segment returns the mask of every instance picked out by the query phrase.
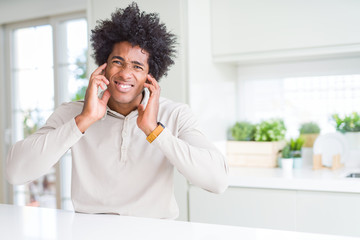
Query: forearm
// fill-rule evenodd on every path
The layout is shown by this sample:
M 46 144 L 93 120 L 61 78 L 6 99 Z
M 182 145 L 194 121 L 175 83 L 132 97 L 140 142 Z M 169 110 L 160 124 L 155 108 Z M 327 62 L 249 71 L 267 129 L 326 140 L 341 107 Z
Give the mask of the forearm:
M 91 119 L 90 117 L 83 115 L 85 114 L 80 114 L 75 117 L 75 122 L 79 130 L 83 133 L 94 123 L 98 120 L 96 119 Z
M 165 128 L 163 131 L 152 144 L 155 144 L 164 154 L 169 160 L 191 183 L 209 191 L 216 193 L 221 193 L 228 187 L 228 170 L 225 157 L 199 132 L 195 132 L 190 136 L 187 137 L 190 139 L 180 139 L 172 135 L 170 131 Z
M 11 147 L 8 154 L 7 160 L 6 173 L 8 181 L 13 184 L 22 184 L 34 180 L 49 171 L 49 170 L 71 146 L 77 142 L 81 138 L 82 134 L 77 127 L 74 119 L 52 130 L 50 127 L 44 127 L 34 134 L 23 140 L 18 142 Z

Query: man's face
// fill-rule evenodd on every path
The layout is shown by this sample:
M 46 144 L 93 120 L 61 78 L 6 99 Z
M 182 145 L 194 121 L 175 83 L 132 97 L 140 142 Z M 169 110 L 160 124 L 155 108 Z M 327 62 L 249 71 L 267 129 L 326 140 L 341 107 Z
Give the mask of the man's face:
M 113 49 L 107 60 L 107 66 L 105 70 L 105 76 L 109 81 L 108 89 L 111 95 L 109 102 L 113 105 L 122 106 L 130 106 L 136 107 L 141 102 L 144 85 L 149 71 L 148 60 L 149 54 L 138 46 L 133 46 L 127 41 L 114 44 Z

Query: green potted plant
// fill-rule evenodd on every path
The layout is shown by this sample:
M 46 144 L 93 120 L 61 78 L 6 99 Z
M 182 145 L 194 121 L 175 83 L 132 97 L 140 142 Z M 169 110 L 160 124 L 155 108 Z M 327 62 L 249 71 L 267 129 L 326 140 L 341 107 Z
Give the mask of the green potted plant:
M 281 162 L 280 160 L 281 164 L 280 166 L 284 171 L 288 172 L 292 170 L 293 166 L 293 160 L 291 152 L 291 147 L 290 143 L 287 143 L 283 149 L 282 148 L 281 154 Z
M 255 125 L 251 123 L 246 121 L 241 121 L 243 122 L 236 122 L 234 126 L 231 129 L 231 133 L 233 140 L 240 141 L 254 141 L 255 130 Z
M 305 140 L 301 137 L 298 138 L 290 140 L 290 149 L 291 155 L 293 159 L 293 164 L 294 168 L 301 168 L 302 166 L 302 161 L 301 150 L 304 144 Z
M 303 147 L 307 147 L 312 148 L 314 143 L 316 139 L 319 135 L 321 130 L 318 124 L 314 122 L 308 122 L 301 124 L 301 125 L 299 129 L 300 135 L 304 140 L 304 143 Z
M 347 139 L 351 149 L 355 150 L 356 149 L 360 148 L 360 117 L 359 113 L 355 112 L 352 113 L 343 117 L 340 117 L 339 114 L 334 114 L 333 113 L 332 118 L 335 123 L 335 126 L 336 130 L 344 134 L 344 135 Z
M 272 119 L 267 121 L 263 121 L 257 125 L 256 124 L 255 141 L 280 141 L 285 139 L 286 129 L 283 120 L 279 119 Z
M 352 113 L 343 117 L 340 117 L 339 114 L 334 114 L 333 113 L 332 118 L 335 122 L 336 126 L 336 130 L 343 133 L 348 132 L 360 132 L 360 115 L 356 112 L 354 112 Z
M 227 154 L 230 166 L 265 167 L 276 167 L 280 150 L 285 146 L 286 142 L 284 141 L 286 130 L 284 123 L 281 119 L 270 119 L 270 120 L 262 122 L 258 124 L 252 124 L 248 122 L 237 122 L 230 130 L 232 139 L 227 142 Z

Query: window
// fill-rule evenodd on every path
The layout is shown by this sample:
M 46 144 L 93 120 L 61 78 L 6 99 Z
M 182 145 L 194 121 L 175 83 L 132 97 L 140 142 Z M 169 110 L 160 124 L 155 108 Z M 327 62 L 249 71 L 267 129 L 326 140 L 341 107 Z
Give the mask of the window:
M 52 29 L 50 25 L 37 26 L 17 29 L 13 31 L 13 64 L 11 70 L 13 82 L 14 98 L 12 113 L 13 117 L 13 138 L 15 142 L 20 140 L 34 133 L 45 121 L 54 109 L 54 81 L 52 41 Z M 23 186 L 18 186 L 14 187 L 14 204 L 21 205 L 40 205 L 46 207 L 56 207 L 55 169 L 51 169 L 49 173 L 41 178 Z
M 348 114 L 352 112 L 360 112 L 360 71 L 358 67 L 360 63 L 360 58 L 350 58 L 348 59 L 332 59 L 320 61 L 296 62 L 284 64 L 275 64 L 239 67 L 238 96 L 238 105 L 239 107 L 238 118 L 242 120 L 247 120 L 256 123 L 271 118 L 283 118 L 287 128 L 287 138 L 298 136 L 300 124 L 311 121 L 317 122 L 321 128 L 321 133 L 335 132 L 335 126 L 331 118 L 332 114 L 337 113 L 341 115 Z
M 7 112 L 11 113 L 12 124 L 11 129 L 12 143 L 21 140 L 34 132 L 43 125 L 56 106 L 66 101 L 82 99 L 87 84 L 86 75 L 87 51 L 87 23 L 82 13 L 72 15 L 50 18 L 30 23 L 8 25 L 6 37 L 9 43 L 10 73 L 11 82 L 9 91 L 11 95 L 11 104 Z M 72 209 L 70 197 L 71 167 L 71 154 L 69 150 L 57 165 L 50 170 L 48 174 L 28 184 L 13 187 L 13 203 L 19 205 L 29 205 L 56 208 Z
M 320 124 L 323 133 L 335 131 L 334 124 L 331 119 L 332 114 L 337 113 L 341 115 L 348 114 L 352 112 L 360 112 L 360 75 L 340 75 L 336 76 L 322 76 L 312 77 L 286 78 L 282 80 L 285 104 L 285 113 L 286 121 L 289 126 L 289 131 L 292 136 L 298 134 L 298 129 L 293 128 L 304 122 L 314 121 Z
M 287 132 L 289 137 L 296 137 L 299 133 L 299 127 L 301 123 L 313 121 L 318 123 L 321 127 L 323 133 L 336 131 L 331 119 L 332 114 L 337 113 L 341 115 L 348 114 L 355 111 L 360 113 L 360 75 L 340 75 L 336 76 L 297 77 L 265 80 L 256 80 L 250 81 L 245 84 L 246 92 L 251 93 L 246 95 L 248 103 L 245 110 L 249 121 L 258 122 L 262 120 L 276 117 L 283 118 L 287 127 Z

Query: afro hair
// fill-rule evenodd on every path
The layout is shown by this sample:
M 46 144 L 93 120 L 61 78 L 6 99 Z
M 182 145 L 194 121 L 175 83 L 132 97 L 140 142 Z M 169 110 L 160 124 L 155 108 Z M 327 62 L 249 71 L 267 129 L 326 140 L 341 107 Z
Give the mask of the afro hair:
M 111 16 L 111 20 L 107 20 L 97 21 L 98 25 L 92 30 L 91 38 L 92 46 L 94 50 L 93 56 L 96 62 L 96 64 L 101 65 L 106 62 L 113 49 L 113 45 L 119 42 L 126 41 L 132 44 L 132 46 L 138 46 L 149 53 L 148 63 L 149 67 L 149 73 L 158 81 L 162 76 L 166 75 L 169 68 L 174 62 L 173 58 L 175 58 L 176 52 L 175 48 L 176 42 L 176 36 L 173 34 L 167 31 L 165 24 L 161 23 L 157 13 L 152 13 L 148 14 L 140 11 L 137 4 L 134 2 L 124 9 L 117 9 Z

